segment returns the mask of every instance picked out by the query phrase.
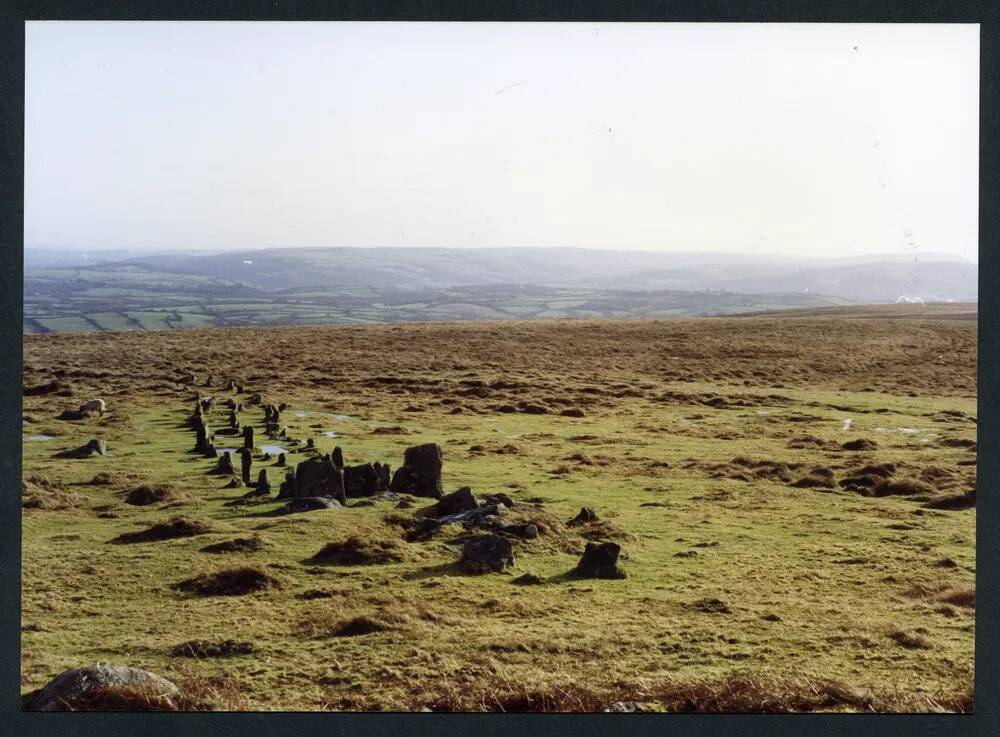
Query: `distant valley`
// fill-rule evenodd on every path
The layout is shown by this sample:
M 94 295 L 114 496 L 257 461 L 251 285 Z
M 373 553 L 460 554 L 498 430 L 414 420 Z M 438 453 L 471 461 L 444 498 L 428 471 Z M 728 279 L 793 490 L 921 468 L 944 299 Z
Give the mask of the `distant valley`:
M 931 254 L 842 259 L 798 259 L 736 254 L 679 254 L 560 248 L 447 249 L 443 248 L 279 248 L 217 253 L 64 253 L 36 250 L 25 253 L 24 333 L 176 329 L 251 325 L 348 324 L 392 322 L 725 315 L 788 309 L 905 302 L 976 302 L 977 264 Z

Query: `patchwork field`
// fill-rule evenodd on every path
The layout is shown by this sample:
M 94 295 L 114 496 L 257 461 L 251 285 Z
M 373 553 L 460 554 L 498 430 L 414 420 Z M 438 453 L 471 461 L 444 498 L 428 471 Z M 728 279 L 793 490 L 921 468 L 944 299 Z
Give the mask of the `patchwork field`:
M 846 310 L 825 316 L 404 324 L 28 335 L 24 339 L 22 688 L 29 693 L 65 669 L 102 662 L 146 668 L 179 684 L 191 708 L 262 710 L 599 710 L 617 702 L 639 702 L 619 708 L 679 711 L 971 711 L 973 702 L 975 610 L 976 322 L 898 305 L 889 316 Z M 442 448 L 444 492 L 468 486 L 479 499 L 503 492 L 514 502 L 500 517 L 537 526 L 536 539 L 510 535 L 516 563 L 501 573 L 471 575 L 456 565 L 466 541 L 481 531 L 453 523 L 424 539 L 412 533 L 433 499 L 385 493 L 326 510 L 280 515 L 278 444 L 292 466 L 339 445 L 348 464 L 379 461 L 398 468 L 407 447 L 434 442 Z M 267 440 L 262 406 L 247 406 L 237 415 L 257 432 L 252 477 L 266 467 L 275 490 L 256 497 L 212 472 L 218 461 L 195 452 L 189 421 L 197 396 L 219 398 L 207 417 L 213 429 L 227 424 L 226 399 L 247 403 L 256 394 L 289 406 L 280 414 L 287 436 Z M 625 579 L 590 579 L 572 573 L 588 541 L 618 542 Z M 58 415 L 98 396 L 108 403 L 104 416 L 60 421 Z M 56 457 L 95 438 L 107 441 L 107 454 L 86 458 Z M 597 513 L 597 521 L 568 525 L 584 506 Z M 240 437 L 216 436 L 216 448 L 240 446 Z M 128 319 L 150 325 L 148 313 L 128 313 Z

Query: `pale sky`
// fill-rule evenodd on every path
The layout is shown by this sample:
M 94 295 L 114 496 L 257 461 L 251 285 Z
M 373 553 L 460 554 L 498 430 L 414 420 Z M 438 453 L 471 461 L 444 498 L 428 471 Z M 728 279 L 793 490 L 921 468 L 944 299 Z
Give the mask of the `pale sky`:
M 76 249 L 217 249 L 286 246 L 571 246 L 669 251 L 732 251 L 827 256 L 930 251 L 977 259 L 978 209 L 979 29 L 977 25 L 610 24 L 30 22 L 26 26 L 25 246 Z

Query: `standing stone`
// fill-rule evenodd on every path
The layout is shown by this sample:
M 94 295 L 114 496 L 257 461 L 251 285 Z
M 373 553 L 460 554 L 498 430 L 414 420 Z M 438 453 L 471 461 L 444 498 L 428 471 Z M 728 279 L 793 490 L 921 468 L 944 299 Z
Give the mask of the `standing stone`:
M 293 495 L 297 498 L 306 497 L 330 497 L 336 499 L 343 504 L 346 503 L 343 474 L 341 470 L 335 466 L 329 456 L 319 456 L 310 458 L 298 464 L 295 474 L 295 486 Z
M 390 486 L 391 472 L 391 467 L 387 464 L 376 462 L 375 464 L 376 471 L 379 477 L 379 486 L 380 490 L 388 490 Z
M 394 492 L 440 499 L 443 495 L 441 473 L 443 462 L 441 447 L 435 443 L 429 443 L 408 448 L 404 455 L 404 463 L 393 475 L 389 489 Z
M 230 451 L 225 451 L 220 457 L 219 455 L 218 464 L 216 470 L 219 474 L 231 475 L 235 474 L 235 469 Z
M 197 452 L 203 453 L 207 452 L 209 442 L 208 438 L 209 428 L 207 423 L 203 423 L 198 427 L 196 429 L 196 444 L 195 448 Z
M 344 468 L 344 459 L 342 450 L 340 446 L 336 446 L 333 450 L 331 456 L 333 463 L 339 468 Z
M 280 467 L 284 467 L 286 464 L 286 457 L 284 452 L 280 452 L 278 456 L 276 466 Z
M 248 425 L 243 428 L 243 434 L 244 448 L 252 450 L 254 446 L 254 431 L 252 426 Z
M 289 468 L 286 472 L 284 481 L 281 484 L 279 488 L 278 498 L 292 498 L 294 495 L 296 484 L 295 469 Z
M 206 379 L 205 385 L 206 387 L 210 387 L 213 385 L 214 381 L 213 375 L 209 374 Z
M 231 380 L 230 379 L 226 386 L 226 390 L 229 391 L 235 391 L 237 388 L 235 381 Z
M 239 421 L 237 415 L 235 411 L 231 411 L 228 419 L 229 427 L 233 429 L 239 429 Z
M 388 490 L 388 481 L 387 474 L 381 473 L 381 464 L 369 464 L 343 467 L 344 485 L 346 497 L 360 497 L 369 496 Z
M 313 449 L 315 448 L 315 444 L 313 438 L 308 438 L 306 442 L 306 448 L 309 449 Z
M 259 472 L 256 489 L 261 493 L 270 492 L 271 486 L 269 481 L 267 468 L 264 468 Z
M 219 455 L 213 442 L 209 441 L 204 451 L 204 456 L 211 458 L 215 458 Z
M 245 447 L 240 449 L 241 469 L 241 479 L 244 485 L 250 486 L 250 480 L 252 460 L 252 453 L 250 449 Z
M 614 542 L 587 542 L 585 550 L 575 570 L 576 575 L 593 578 L 616 579 L 626 578 L 626 573 L 617 565 L 621 547 Z

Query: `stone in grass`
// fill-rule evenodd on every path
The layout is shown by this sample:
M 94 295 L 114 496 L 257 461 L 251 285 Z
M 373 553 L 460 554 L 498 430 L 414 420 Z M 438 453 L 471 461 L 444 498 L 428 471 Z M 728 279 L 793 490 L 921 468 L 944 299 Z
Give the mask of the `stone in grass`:
M 591 508 L 583 507 L 580 511 L 577 516 L 565 523 L 570 526 L 574 526 L 586 524 L 600 520 L 595 511 Z
M 78 448 L 61 452 L 57 457 L 64 458 L 89 458 L 95 456 L 104 456 L 107 452 L 106 440 L 94 438 L 90 440 L 84 445 Z
M 441 517 L 459 513 L 478 508 L 478 502 L 476 498 L 473 494 L 470 487 L 463 487 L 455 492 L 445 495 L 437 502 L 435 510 L 436 516 Z
M 581 577 L 605 579 L 622 579 L 626 577 L 626 573 L 618 565 L 618 559 L 622 548 L 618 544 L 611 542 L 588 542 L 584 552 L 574 572 Z
M 275 512 L 278 514 L 288 514 L 340 508 L 342 505 L 335 499 L 328 497 L 300 497 L 294 499 Z
M 513 547 L 510 541 L 498 535 L 486 534 L 469 539 L 464 546 L 462 556 L 459 561 L 459 566 L 464 572 L 477 574 L 502 572 L 505 568 L 513 566 L 515 562 Z
M 523 585 L 540 585 L 544 583 L 544 579 L 537 575 L 532 573 L 526 573 L 512 580 L 512 584 Z
M 174 683 L 156 674 L 135 667 L 99 664 L 64 671 L 42 688 L 25 696 L 21 707 L 26 711 L 54 712 L 61 711 L 139 711 L 176 710 L 180 691 Z
M 395 471 L 389 489 L 394 492 L 439 499 L 443 496 L 442 485 L 442 476 L 443 456 L 440 446 L 434 442 L 407 448 L 404 454 L 404 464 Z
M 510 534 L 528 540 L 537 538 L 539 534 L 539 530 L 536 524 L 530 523 L 512 523 L 502 527 L 500 531 L 505 534 Z

